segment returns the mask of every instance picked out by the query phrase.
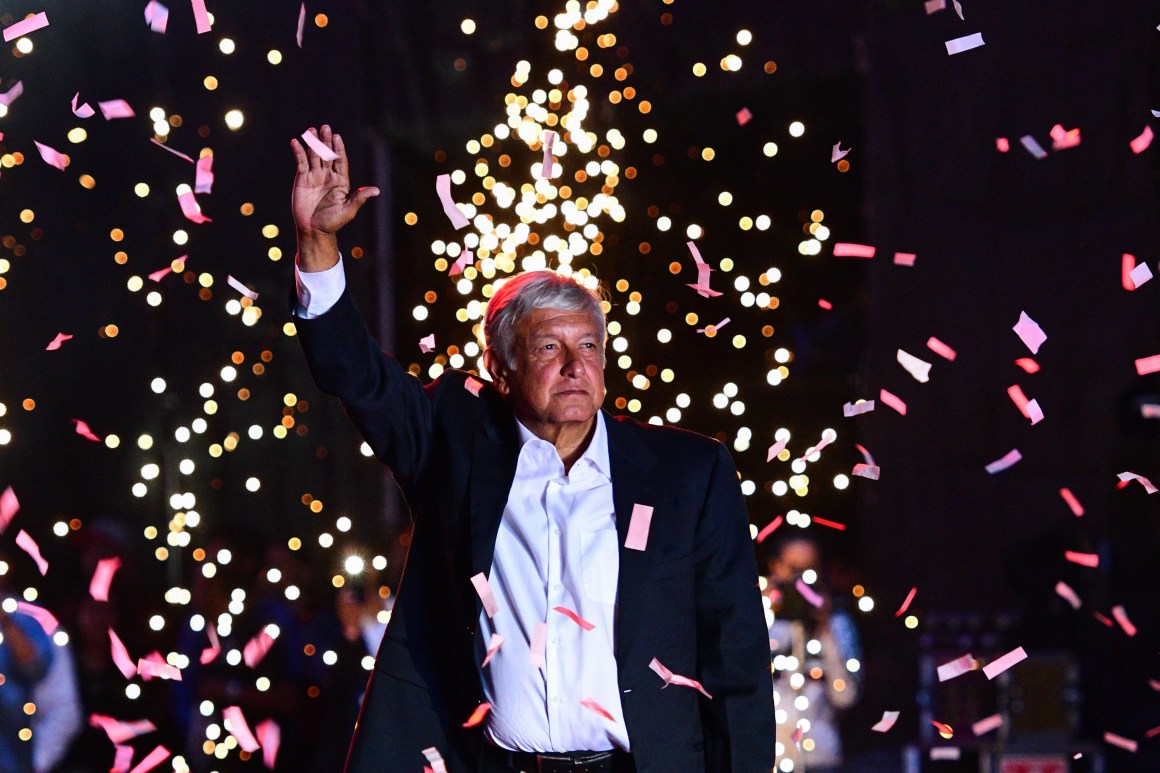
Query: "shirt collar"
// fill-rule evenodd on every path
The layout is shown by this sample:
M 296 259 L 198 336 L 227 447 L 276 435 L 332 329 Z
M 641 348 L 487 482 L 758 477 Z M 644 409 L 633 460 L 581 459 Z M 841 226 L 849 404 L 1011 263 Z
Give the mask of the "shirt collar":
M 611 481 L 611 470 L 607 432 L 602 410 L 597 410 L 595 415 L 596 423 L 593 435 L 588 446 L 581 456 L 573 466 L 574 471 L 579 466 L 590 466 L 607 478 Z M 517 417 L 516 421 L 518 429 L 521 450 L 530 442 L 537 442 L 555 450 L 548 442 L 538 437 L 522 424 Z

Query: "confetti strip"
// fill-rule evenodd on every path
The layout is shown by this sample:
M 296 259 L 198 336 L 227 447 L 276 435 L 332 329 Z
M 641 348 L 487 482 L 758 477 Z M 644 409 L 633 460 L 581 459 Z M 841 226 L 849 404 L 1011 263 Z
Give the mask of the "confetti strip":
M 275 767 L 281 740 L 280 726 L 272 719 L 267 719 L 256 726 L 255 733 L 263 751 L 263 763 L 269 770 Z
M 1083 516 L 1085 511 L 1082 505 L 1074 494 L 1066 487 L 1060 489 L 1059 493 L 1076 517 Z
M 162 34 L 166 32 L 169 13 L 168 8 L 156 0 L 150 0 L 144 10 L 145 21 L 150 27 L 152 31 Z
M 688 284 L 689 287 L 696 290 L 702 297 L 720 297 L 723 293 L 710 289 L 710 275 L 713 269 L 704 261 L 696 245 L 693 241 L 688 241 L 687 246 L 695 262 L 698 278 L 696 284 Z
M 465 389 L 477 397 L 481 394 L 480 393 L 484 386 L 482 382 L 470 376 L 465 380 Z
M 236 706 L 230 706 L 223 709 L 222 713 L 226 724 L 226 728 L 237 740 L 242 749 L 248 753 L 252 753 L 261 747 L 251 731 L 240 707 Z
M 324 161 L 333 161 L 338 158 L 338 154 L 319 139 L 313 131 L 308 129 L 302 133 L 301 137 L 307 146 Z
M 744 107 L 735 114 L 736 120 L 739 126 L 744 126 L 751 120 L 753 116 L 750 110 L 746 107 Z
M 70 162 L 69 157 L 42 143 L 34 141 L 41 157 L 46 163 L 63 171 L 67 167 Z
M 944 10 L 946 6 L 945 0 L 926 0 L 924 7 L 927 15 L 930 15 L 938 11 Z
M 22 530 L 17 535 L 15 541 L 16 545 L 26 552 L 36 563 L 42 577 L 47 573 L 49 566 L 48 560 L 44 559 L 36 542 L 26 531 Z
M 498 610 L 498 607 L 485 574 L 481 572 L 471 577 L 470 579 L 481 601 L 486 614 L 490 618 L 494 617 Z
M 429 747 L 422 750 L 422 754 L 426 757 L 431 766 L 433 773 L 447 773 L 446 765 L 444 761 L 436 747 Z
M 154 768 L 170 756 L 170 752 L 163 746 L 159 745 L 136 766 L 129 773 L 146 773 Z
M 759 531 L 755 540 L 759 543 L 762 542 L 778 528 L 782 525 L 784 519 L 782 515 L 778 515 L 768 524 Z
M 1134 362 L 1139 376 L 1145 375 L 1160 371 L 1160 355 L 1154 355 L 1144 358 L 1138 359 Z
M 707 326 L 706 328 L 701 328 L 697 329 L 697 333 L 705 333 L 710 331 L 715 332 L 727 325 L 731 320 L 728 316 L 714 325 Z
M 468 225 L 469 220 L 458 207 L 451 196 L 451 182 L 449 174 L 441 174 L 436 177 L 436 190 L 444 212 L 450 220 L 454 228 L 458 229 Z
M 13 489 L 9 485 L 0 496 L 0 535 L 5 531 L 19 510 L 20 506 Z
M 1022 459 L 1021 453 L 1017 449 L 1013 449 L 1001 458 L 986 465 L 985 468 L 988 473 L 993 475 L 997 473 L 1005 470 L 1017 463 Z
M 1126 610 L 1123 605 L 1118 605 L 1112 608 L 1112 618 L 1116 621 L 1127 636 L 1134 637 L 1137 633 L 1137 629 L 1128 616 Z
M 845 243 L 839 242 L 834 244 L 833 253 L 834 257 L 852 257 L 869 259 L 874 257 L 876 251 L 875 247 L 867 245 L 855 243 Z
M 1024 312 L 1021 311 L 1020 318 L 1016 325 L 1012 329 L 1014 331 L 1033 354 L 1037 354 L 1042 344 L 1046 341 L 1047 337 L 1039 325 Z
M 1146 126 L 1142 133 L 1130 142 L 1130 147 L 1135 154 L 1139 154 L 1149 147 L 1153 139 L 1153 131 L 1151 126 Z
M 1084 553 L 1073 551 L 1065 551 L 1064 556 L 1067 561 L 1090 568 L 1098 568 L 1099 564 L 1099 558 L 1098 554 L 1090 553 Z
M 211 645 L 201 651 L 199 658 L 199 662 L 203 665 L 210 663 L 220 654 L 221 650 L 220 640 L 212 623 L 206 627 L 207 637 Z
M 532 636 L 529 648 L 529 662 L 533 667 L 538 669 L 543 667 L 545 658 L 547 638 L 547 624 L 542 622 L 536 622 L 533 628 Z
M 953 737 L 954 732 L 952 727 L 947 724 L 937 721 L 931 719 L 931 724 L 938 730 L 939 734 L 946 738 L 950 738 Z M 932 759 L 934 759 L 933 753 L 937 750 L 932 748 Z
M 914 266 L 916 259 L 916 254 L 910 253 L 896 252 L 893 259 L 893 264 L 909 267 Z
M 1151 483 L 1149 479 L 1132 472 L 1122 472 L 1117 476 L 1121 482 L 1127 483 L 1133 480 L 1138 481 L 1145 489 L 1149 495 L 1157 493 L 1158 489 Z
M 858 463 L 854 465 L 851 474 L 854 476 L 861 477 L 873 480 L 878 480 L 880 475 L 880 469 L 878 466 L 862 463 Z
M 1160 403 L 1142 403 L 1140 406 L 1141 417 L 1145 419 L 1155 419 L 1160 418 Z
M 22 81 L 16 81 L 7 91 L 0 95 L 0 105 L 9 106 L 18 98 L 23 94 L 24 87 Z M 75 105 L 75 97 L 74 99 L 74 107 Z
M 868 450 L 860 444 L 856 443 L 855 446 L 862 455 L 867 465 L 876 466 L 876 463 Z
M 100 559 L 91 579 L 89 591 L 92 598 L 97 601 L 108 601 L 109 589 L 114 576 L 121 565 L 121 561 L 119 557 Z
M 801 579 L 799 578 L 795 584 L 795 588 L 799 593 L 809 604 L 815 608 L 821 608 L 824 603 L 823 597 Z
M 1094 619 L 1107 627 L 1112 628 L 1115 624 L 1111 619 L 1103 615 L 1098 612 L 1093 611 L 1092 614 Z
M 948 55 L 953 55 L 986 45 L 981 33 L 973 33 L 973 34 L 946 41 L 945 44 L 947 49 Z
M 1116 746 L 1132 753 L 1136 753 L 1138 746 L 1137 741 L 1109 732 L 1105 732 L 1103 737 L 1105 741 L 1111 745 Z
M 126 679 L 130 679 L 137 674 L 137 669 L 129 655 L 125 646 L 112 628 L 109 628 L 108 631 L 110 639 L 111 653 L 112 658 L 116 666 Z
M 231 275 L 227 275 L 227 283 L 233 288 L 246 297 L 253 301 L 257 301 L 259 294 L 250 289 L 245 285 Z
M 843 407 L 843 416 L 847 418 L 873 411 L 875 408 L 875 400 L 861 400 L 855 403 L 845 403 Z
M 946 746 L 937 747 L 931 748 L 929 754 L 930 761 L 958 761 L 961 757 L 961 751 L 958 747 Z
M 303 39 L 306 17 L 306 11 L 304 2 L 300 4 L 300 7 L 296 31 L 296 40 L 297 46 L 301 49 L 303 46 Z
M 73 419 L 76 433 L 81 436 L 93 442 L 101 442 L 101 438 L 94 434 L 89 426 L 85 421 L 77 419 Z
M 1135 256 L 1129 253 L 1123 253 L 1121 261 L 1121 272 L 1122 284 L 1125 290 L 1132 291 L 1135 289 L 1135 284 L 1130 275 L 1132 271 L 1137 265 Z
M 915 597 L 918 588 L 914 585 L 911 589 L 900 607 L 894 614 L 895 617 L 901 617 L 909 607 Z
M 1037 373 L 1040 369 L 1040 367 L 1036 361 L 1030 358 L 1020 358 L 1015 360 L 1015 364 L 1025 371 L 1026 373 L 1031 374 Z
M 195 19 L 197 34 L 203 34 L 210 31 L 212 27 L 205 4 L 205 0 L 191 0 L 191 4 Z
M 1129 276 L 1134 290 L 1138 288 L 1153 278 L 1153 273 L 1147 263 L 1141 263 L 1129 272 Z
M 1034 425 L 1043 420 L 1044 416 L 1036 400 L 1029 400 L 1018 385 L 1012 385 L 1007 391 L 1009 396 L 1015 404 L 1024 417 L 1030 420 L 1032 425 Z
M 975 722 L 971 725 L 973 736 L 980 737 L 995 730 L 1002 726 L 1002 719 L 1001 715 L 997 713 Z
M 481 723 L 491 708 L 491 704 L 484 702 L 477 706 L 468 719 L 461 726 L 467 728 L 475 727 Z
M 767 452 L 767 462 L 771 461 L 775 458 L 785 449 L 788 440 L 781 440 L 770 446 Z
M 156 726 L 150 720 L 141 720 L 130 722 L 121 721 L 109 716 L 94 713 L 90 716 L 89 721 L 90 726 L 103 730 L 112 744 L 122 744 L 129 740 L 156 730 Z
M 870 728 L 873 731 L 883 733 L 887 732 L 893 727 L 900 715 L 900 711 L 883 711 L 882 718 Z
M 492 633 L 486 654 L 481 664 L 481 668 L 487 666 L 490 661 L 499 650 L 505 640 L 504 637 L 496 633 Z
M 59 627 L 59 622 L 55 616 L 48 610 L 42 607 L 23 601 L 17 601 L 17 611 L 25 614 L 35 619 L 48 636 L 52 636 Z
M 139 659 L 137 666 L 137 672 L 141 677 L 147 681 L 154 677 L 167 680 L 182 681 L 182 675 L 180 670 L 173 666 L 163 661 L 160 662 L 156 659 L 151 657 Z
M 926 362 L 908 353 L 901 349 L 897 349 L 897 360 L 901 366 L 918 381 L 926 384 L 929 380 L 929 372 L 931 367 L 931 363 Z
M 1076 592 L 1068 585 L 1062 581 L 1058 581 L 1055 587 L 1055 593 L 1068 602 L 1073 609 L 1078 611 L 1082 605 L 1081 600 Z
M 1045 159 L 1048 154 L 1033 136 L 1029 135 L 1020 136 L 1020 142 L 1029 153 L 1039 160 Z
M 951 661 L 943 664 L 937 667 L 937 673 L 939 682 L 943 682 L 957 677 L 963 674 L 978 668 L 978 664 L 970 653 Z
M 846 531 L 846 525 L 817 516 L 812 516 L 812 523 L 841 531 Z
M 580 701 L 580 705 L 608 720 L 612 722 L 616 721 L 613 715 L 592 698 L 586 698 Z
M 712 699 L 712 695 L 708 693 L 700 682 L 691 678 L 674 673 L 662 664 L 654 657 L 649 665 L 650 669 L 654 671 L 665 683 L 666 687 L 672 684 L 694 688 L 701 693 L 707 698 Z
M 134 751 L 133 747 L 124 745 L 114 745 L 115 755 L 111 773 L 127 773 L 132 762 Z
M 933 336 L 928 339 L 927 347 L 937 354 L 943 357 L 949 361 L 954 361 L 957 356 L 956 351 L 940 340 Z
M 178 157 L 183 159 L 191 163 L 195 163 L 193 158 L 179 151 L 173 149 L 153 138 L 151 138 L 150 142 L 155 145 Z
M 1027 654 L 1021 646 L 1015 649 L 994 660 L 983 667 L 983 671 L 988 680 L 992 680 L 997 676 L 1027 658 Z
M 1009 152 L 1010 146 L 1009 140 L 1004 137 L 1000 137 L 995 140 L 997 150 L 1001 153 L 1005 153 Z
M 117 99 L 97 103 L 105 120 L 111 120 L 135 117 L 135 113 L 129 105 L 124 99 Z
M 831 156 L 831 163 L 834 163 L 848 155 L 852 148 L 849 148 L 844 150 L 840 149 L 841 143 L 840 141 L 833 146 Z
M 267 625 L 256 635 L 245 644 L 243 651 L 243 659 L 246 665 L 251 668 L 255 668 L 259 662 L 263 659 L 273 645 L 275 638 L 270 632 L 271 626 Z
M 74 336 L 70 334 L 58 333 L 52 342 L 49 343 L 46 347 L 46 351 L 52 351 L 59 350 L 64 342 L 72 339 Z
M 552 149 L 557 136 L 555 131 L 550 130 L 545 130 L 542 137 L 543 155 L 540 177 L 543 179 L 552 179 L 554 170 L 554 159 L 552 153 Z
M 961 20 L 965 21 L 962 9 L 961 3 L 957 0 L 952 0 L 952 3 L 955 9 L 957 14 Z
M 818 299 L 818 306 L 824 310 L 832 310 L 833 306 L 830 302 L 824 299 Z
M 907 412 L 907 407 L 904 401 L 899 398 L 885 389 L 880 389 L 879 401 L 892 408 L 900 414 L 905 416 Z
M 29 34 L 34 31 L 49 26 L 49 22 L 45 12 L 40 12 L 19 22 L 11 25 L 4 29 L 3 34 L 5 42 L 10 42 L 15 39 Z
M 1052 138 L 1052 150 L 1062 150 L 1078 146 L 1081 142 L 1080 129 L 1064 130 L 1061 124 L 1055 124 L 1049 133 Z
M 420 339 L 419 344 L 420 351 L 423 353 L 429 353 L 435 350 L 435 334 L 430 334 Z
M 203 214 L 192 190 L 186 190 L 178 196 L 179 204 L 183 214 L 190 221 L 198 224 L 202 224 L 213 221 Z
M 212 170 L 214 156 L 210 155 L 206 155 L 199 158 L 196 163 L 195 178 L 195 185 L 194 190 L 195 194 L 211 194 L 214 180 L 214 174 Z
M 635 550 L 642 551 L 646 549 L 653 510 L 652 506 L 635 503 L 632 511 L 625 541 L 625 548 Z
M 149 279 L 155 282 L 160 282 L 160 280 L 172 272 L 172 268 L 168 266 L 151 273 L 148 275 Z
M 566 616 L 586 631 L 590 631 L 594 629 L 595 625 L 579 616 L 577 613 L 570 609 L 562 606 L 555 606 L 553 610 Z

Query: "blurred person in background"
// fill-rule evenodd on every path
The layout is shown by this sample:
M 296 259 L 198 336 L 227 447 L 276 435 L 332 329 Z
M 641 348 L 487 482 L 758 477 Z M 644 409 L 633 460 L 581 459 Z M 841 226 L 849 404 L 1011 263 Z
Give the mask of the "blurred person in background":
M 46 773 L 69 769 L 61 766 L 71 747 L 84 728 L 83 710 L 76 672 L 76 666 L 71 645 L 66 636 L 61 643 L 54 643 L 52 663 L 44 678 L 34 686 L 30 700 L 37 708 L 31 719 L 33 758 L 35 773 Z
M 858 700 L 861 677 L 861 646 L 851 614 L 836 606 L 822 574 L 821 553 L 816 543 L 806 536 L 793 536 L 780 543 L 768 564 L 769 573 L 767 591 L 771 601 L 772 621 L 769 632 L 774 668 L 774 688 L 777 725 L 778 757 L 792 760 L 794 773 L 836 773 L 842 767 L 842 748 L 838 720 L 839 712 L 852 706 Z
M 29 716 L 25 712 L 25 706 L 30 700 L 35 685 L 43 678 L 52 665 L 54 654 L 51 640 L 35 619 L 20 612 L 8 612 L 0 608 L 0 671 L 3 677 L 0 687 L 0 771 L 7 773 L 35 773 Z

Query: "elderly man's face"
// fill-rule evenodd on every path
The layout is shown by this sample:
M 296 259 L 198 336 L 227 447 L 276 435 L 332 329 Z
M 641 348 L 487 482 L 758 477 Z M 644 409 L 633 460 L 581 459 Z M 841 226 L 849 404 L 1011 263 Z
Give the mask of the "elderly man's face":
M 587 312 L 540 307 L 516 324 L 515 369 L 498 368 L 496 383 L 501 392 L 514 400 L 517 417 L 534 433 L 541 436 L 566 428 L 560 425 L 584 425 L 593 418 L 605 398 L 603 340 L 598 322 Z

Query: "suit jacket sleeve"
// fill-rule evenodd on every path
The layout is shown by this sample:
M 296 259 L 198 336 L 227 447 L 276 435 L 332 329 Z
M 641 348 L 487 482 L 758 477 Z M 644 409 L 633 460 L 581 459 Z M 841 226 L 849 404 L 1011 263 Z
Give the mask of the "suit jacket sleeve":
M 719 444 L 696 536 L 696 612 L 700 678 L 713 699 L 702 699 L 702 714 L 705 737 L 706 769 L 710 773 L 768 773 L 774 765 L 774 723 L 768 642 L 747 513 L 734 466 L 726 448 Z

